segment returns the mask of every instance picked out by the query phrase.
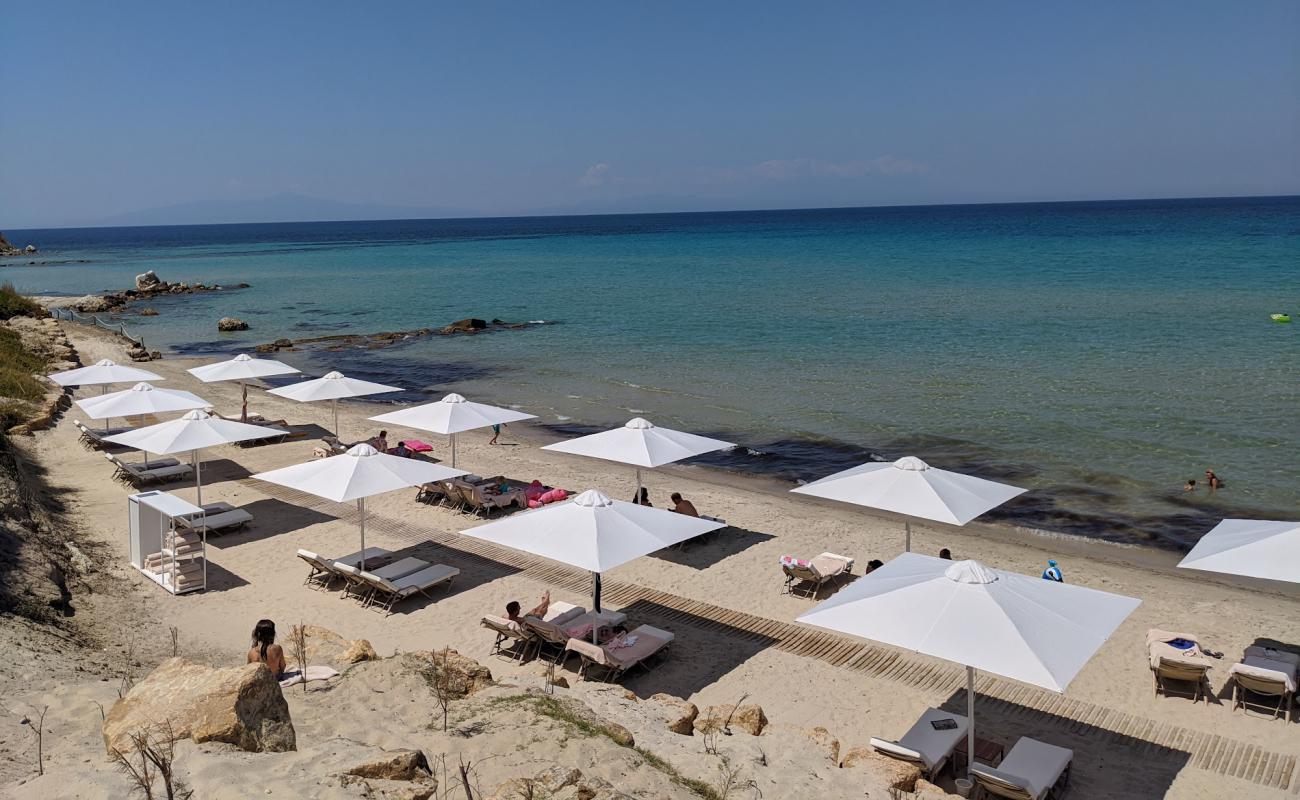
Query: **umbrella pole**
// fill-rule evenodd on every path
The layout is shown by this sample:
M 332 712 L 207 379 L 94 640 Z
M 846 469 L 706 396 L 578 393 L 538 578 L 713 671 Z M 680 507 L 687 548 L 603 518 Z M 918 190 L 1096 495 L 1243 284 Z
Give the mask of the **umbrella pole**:
M 359 517 L 361 544 L 360 570 L 365 571 L 365 552 L 366 548 L 365 541 L 365 511 L 364 498 L 359 498 L 357 502 Z
M 910 552 L 911 538 L 911 530 L 910 521 L 905 521 L 905 552 Z
M 247 423 L 247 407 L 248 403 L 247 386 L 245 381 L 241 380 L 240 382 L 242 399 L 241 410 L 241 422 Z
M 203 555 L 203 589 L 206 590 L 207 557 L 206 556 L 206 512 L 201 510 L 200 517 L 200 527 Z M 192 451 L 192 460 L 194 463 L 196 479 L 196 495 L 197 501 L 196 505 L 203 509 L 201 489 L 201 462 L 198 457 L 198 449 Z
M 642 481 L 641 470 L 639 467 L 635 469 L 636 475 L 636 490 L 634 496 L 634 503 L 641 504 Z
M 969 779 L 973 769 L 973 762 L 975 751 L 975 718 L 974 703 L 975 691 L 974 687 L 975 677 L 975 671 L 973 667 L 967 666 L 967 714 L 968 722 L 967 745 L 967 778 Z
M 454 433 L 449 434 L 450 444 L 451 467 L 455 469 L 456 463 L 456 434 Z
M 332 399 L 333 415 L 333 424 L 335 437 L 340 437 L 338 419 L 338 399 Z
M 595 614 L 599 614 L 601 610 L 600 604 L 601 582 L 600 572 L 592 572 L 593 586 L 593 606 Z M 592 629 L 592 640 L 593 644 L 598 644 L 598 622 L 593 622 Z

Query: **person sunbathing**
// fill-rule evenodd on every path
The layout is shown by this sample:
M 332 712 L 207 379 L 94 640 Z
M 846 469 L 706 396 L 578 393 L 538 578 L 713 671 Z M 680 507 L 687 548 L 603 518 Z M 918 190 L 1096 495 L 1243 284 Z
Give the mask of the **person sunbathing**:
M 546 615 L 551 600 L 549 590 L 543 594 L 538 605 L 524 615 L 520 616 L 521 606 L 518 601 L 510 601 L 506 607 L 508 624 L 515 630 L 521 630 L 525 617 L 535 617 L 541 620 Z
M 282 647 L 275 643 L 276 634 L 274 622 L 268 619 L 262 619 L 257 622 L 252 634 L 252 646 L 247 656 L 247 663 L 263 663 L 271 670 L 277 681 L 283 678 L 286 665 L 284 653 Z
M 696 517 L 700 516 L 695 506 L 689 501 L 684 499 L 680 493 L 673 493 L 669 497 L 674 505 L 671 511 L 689 516 Z

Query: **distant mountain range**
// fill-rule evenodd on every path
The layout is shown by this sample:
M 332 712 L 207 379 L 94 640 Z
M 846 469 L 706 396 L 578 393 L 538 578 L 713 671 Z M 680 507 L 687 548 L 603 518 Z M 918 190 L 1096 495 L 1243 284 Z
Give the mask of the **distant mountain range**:
M 202 200 L 133 211 L 88 221 L 90 226 L 131 226 L 281 222 L 337 221 L 395 219 L 416 219 L 481 216 L 482 212 L 465 209 L 438 207 L 415 207 L 343 202 L 287 193 L 260 198 L 231 200 Z

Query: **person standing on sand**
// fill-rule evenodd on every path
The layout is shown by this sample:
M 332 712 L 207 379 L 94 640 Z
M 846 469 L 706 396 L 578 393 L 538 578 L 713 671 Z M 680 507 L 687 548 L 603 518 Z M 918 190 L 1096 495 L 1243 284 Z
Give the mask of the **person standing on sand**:
M 1042 579 L 1063 583 L 1063 575 L 1055 560 L 1048 559 L 1048 567 L 1042 574 Z
M 507 423 L 501 423 L 499 424 L 494 424 L 491 426 L 493 434 L 488 443 L 490 445 L 497 445 L 499 436 L 503 427 L 507 427 Z
M 262 619 L 257 622 L 252 634 L 252 646 L 247 656 L 247 663 L 263 663 L 271 670 L 277 681 L 282 680 L 286 664 L 283 650 L 281 646 L 275 643 L 276 634 L 274 622 L 268 619 Z

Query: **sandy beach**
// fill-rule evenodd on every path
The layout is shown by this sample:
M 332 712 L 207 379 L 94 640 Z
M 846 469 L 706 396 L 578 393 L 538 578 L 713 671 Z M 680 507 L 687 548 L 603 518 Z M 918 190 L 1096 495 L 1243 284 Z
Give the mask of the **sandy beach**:
M 1048 536 L 975 523 L 964 528 L 913 524 L 913 550 L 934 555 L 940 548 L 1003 569 L 1037 575 L 1050 557 L 1058 560 L 1071 583 L 1142 598 L 1142 603 L 1061 696 L 992 676 L 982 677 L 976 707 L 979 734 L 1008 745 L 1024 734 L 1074 749 L 1070 795 L 1079 798 L 1283 797 L 1299 790 L 1300 727 L 1253 713 L 1232 712 L 1224 691 L 1227 669 L 1246 647 L 1263 639 L 1300 644 L 1300 589 L 1174 569 L 1176 553 Z M 286 627 L 301 620 L 370 641 L 381 655 L 449 647 L 487 663 L 499 678 L 540 687 L 536 667 L 487 658 L 492 637 L 478 622 L 515 598 L 527 606 L 548 589 L 556 599 L 586 606 L 590 593 L 586 574 L 457 536 L 481 520 L 414 501 L 415 489 L 369 500 L 366 544 L 456 567 L 462 572 L 448 592 L 404 603 L 389 617 L 302 585 L 307 566 L 293 555 L 299 547 L 337 556 L 358 549 L 355 508 L 301 496 L 249 478 L 250 474 L 310 459 L 315 438 L 253 448 L 221 447 L 204 454 L 204 501 L 223 500 L 250 510 L 256 519 L 247 529 L 209 539 L 209 591 L 174 598 L 129 568 L 126 559 L 126 488 L 113 481 L 104 457 L 77 444 L 74 407 L 57 426 L 21 443 L 46 470 L 69 514 L 110 560 L 98 565 L 131 585 L 127 601 L 84 597 L 85 614 L 111 608 L 119 626 L 109 637 L 133 637 L 143 663 L 161 652 L 168 626 L 177 626 L 187 655 L 240 664 L 255 620 L 266 616 Z M 704 513 L 724 518 L 730 526 L 705 542 L 636 560 L 605 575 L 605 604 L 676 634 L 672 655 L 659 669 L 630 677 L 624 685 L 642 698 L 662 691 L 705 705 L 736 702 L 742 695 L 762 706 L 775 729 L 825 727 L 846 747 L 865 745 L 871 736 L 898 737 L 928 705 L 965 711 L 964 673 L 952 664 L 793 624 L 815 601 L 783 594 L 779 556 L 837 552 L 856 558 L 855 575 L 870 558 L 888 559 L 903 549 L 900 519 L 791 495 L 785 485 L 684 466 L 644 473 L 652 501 L 661 507 L 678 490 Z M 11 665 L 11 677 L 29 687 L 4 702 L 9 711 L 50 703 L 49 735 L 47 777 L 1 790 L 23 798 L 115 796 L 112 769 L 85 769 L 87 732 L 99 719 L 92 702 L 115 699 L 110 682 L 43 673 L 38 664 Z M 504 430 L 501 446 L 488 446 L 489 430 L 458 438 L 458 465 L 481 475 L 497 475 L 631 498 L 634 472 L 627 467 L 540 451 L 544 432 L 519 423 Z M 1154 695 L 1143 641 L 1150 628 L 1193 632 L 1225 658 L 1210 674 L 1216 696 L 1207 704 Z M 226 414 L 238 413 L 238 384 L 201 384 L 184 371 L 201 361 L 169 358 L 147 365 L 167 378 L 166 386 L 197 392 Z M 293 403 L 250 389 L 250 409 L 294 425 L 332 425 L 329 405 Z M 85 363 L 122 354 L 118 343 L 71 324 L 64 326 Z M 342 404 L 341 436 L 347 442 L 376 434 L 375 406 Z M 298 699 L 290 699 L 300 738 L 329 734 Z M 527 773 L 532 765 L 503 759 L 483 767 L 497 780 Z M 446 442 L 428 433 L 389 428 L 389 439 L 425 439 L 445 458 Z M 794 796 L 799 787 L 765 777 L 764 798 Z M 824 796 L 838 796 L 852 785 L 842 774 L 824 777 Z M 356 712 L 382 718 L 391 697 Z M 170 484 L 166 489 L 193 500 L 192 484 Z M 239 769 L 207 758 L 203 769 Z M 286 759 L 280 770 L 302 770 L 301 760 Z

